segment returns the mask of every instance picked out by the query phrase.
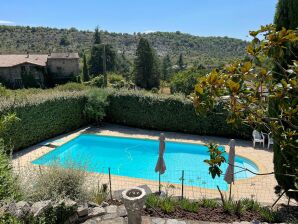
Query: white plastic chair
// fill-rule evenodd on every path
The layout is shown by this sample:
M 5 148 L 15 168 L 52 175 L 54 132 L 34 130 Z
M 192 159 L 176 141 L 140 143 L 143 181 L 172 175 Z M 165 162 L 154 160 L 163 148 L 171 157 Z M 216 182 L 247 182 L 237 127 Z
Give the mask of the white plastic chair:
M 271 133 L 269 133 L 268 136 L 268 145 L 267 149 L 270 149 L 270 145 L 273 145 L 274 143 Z
M 263 145 L 263 149 L 265 146 L 265 139 L 264 134 L 257 131 L 258 130 L 253 130 L 252 137 L 253 135 L 253 146 L 254 148 L 256 143 L 262 143 Z

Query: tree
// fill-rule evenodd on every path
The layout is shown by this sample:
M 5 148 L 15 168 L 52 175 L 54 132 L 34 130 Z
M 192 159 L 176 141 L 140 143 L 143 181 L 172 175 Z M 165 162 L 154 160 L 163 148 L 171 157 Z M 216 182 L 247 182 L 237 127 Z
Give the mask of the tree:
M 163 73 L 162 80 L 165 80 L 163 81 L 168 80 L 171 78 L 172 74 L 172 63 L 169 55 L 167 55 L 163 58 L 162 67 L 162 75 Z
M 114 70 L 116 66 L 116 53 L 111 45 L 107 44 L 94 44 L 91 49 L 91 53 L 89 61 L 89 74 L 96 75 L 100 74 L 104 74 L 104 69 L 108 72 L 110 71 L 114 71 Z M 106 61 L 105 68 L 104 67 L 104 60 Z
M 298 1 L 294 0 L 279 0 L 277 4 L 275 16 L 274 20 L 277 30 L 284 32 L 283 29 L 296 29 L 298 26 Z M 290 43 L 283 49 L 282 54 L 283 56 L 275 59 L 275 62 L 273 66 L 273 75 L 275 80 L 282 82 L 285 80 L 285 70 L 292 69 L 289 65 L 293 64 L 293 60 L 297 60 L 297 54 L 298 50 L 297 39 L 295 43 Z M 292 171 L 290 167 L 284 165 L 293 159 L 293 154 L 284 152 L 282 143 L 282 139 L 277 136 L 274 139 L 273 152 L 274 150 L 274 156 L 273 160 L 274 164 L 274 169 L 275 173 L 288 173 Z M 286 176 L 280 175 L 275 175 L 278 185 L 276 189 L 276 192 L 280 193 L 282 189 L 289 190 L 287 189 L 292 189 L 295 184 L 295 179 Z M 279 106 L 281 104 L 280 99 L 271 99 L 269 106 L 269 112 L 271 116 L 277 118 L 282 112 Z M 297 115 L 292 118 L 294 119 L 298 119 Z M 289 192 L 288 196 L 292 196 Z M 293 164 L 291 168 L 295 167 Z M 297 194 L 295 197 L 298 198 Z M 296 164 L 296 169 L 298 165 Z
M 182 52 L 179 56 L 179 58 L 177 64 L 179 67 L 179 69 L 180 71 L 184 69 L 185 67 L 183 56 Z
M 160 75 L 157 56 L 156 55 L 154 51 L 151 47 L 149 43 L 145 38 L 141 38 L 138 45 L 136 52 L 135 67 L 135 84 L 140 87 L 145 89 L 150 90 L 155 87 L 155 88 L 159 88 L 160 81 L 159 79 Z
M 101 44 L 101 37 L 99 32 L 99 28 L 97 27 L 96 26 L 95 30 L 93 44 Z
M 296 29 L 298 26 L 298 1 L 296 0 L 279 0 L 276 7 L 276 11 L 274 21 L 275 25 L 276 23 L 277 30 L 281 30 L 283 27 L 287 29 Z
M 62 46 L 66 46 L 70 45 L 70 42 L 67 36 L 65 35 L 63 35 L 60 40 L 60 45 Z
M 272 24 L 266 26 L 262 26 L 260 30 L 249 32 L 253 39 L 251 43 L 247 46 L 247 51 L 251 59 L 248 61 L 237 61 L 227 66 L 221 70 L 214 70 L 205 77 L 202 77 L 195 86 L 195 92 L 193 96 L 194 105 L 197 112 L 202 115 L 214 112 L 214 108 L 219 104 L 223 105 L 225 110 L 229 111 L 229 116 L 227 122 L 237 125 L 243 123 L 251 126 L 256 129 L 265 130 L 272 133 L 274 141 L 274 169 L 276 178 L 280 188 L 290 197 L 298 200 L 298 162 L 297 158 L 298 154 L 298 80 L 298 60 L 289 61 L 286 67 L 279 68 L 281 72 L 278 77 L 273 74 L 273 65 L 282 66 L 278 62 L 283 60 L 285 50 L 290 46 L 297 43 L 298 39 L 298 31 L 282 29 L 278 32 Z M 274 103 L 275 115 L 268 108 L 272 101 Z M 257 38 L 263 35 L 264 39 Z
M 82 81 L 84 82 L 89 81 L 90 78 L 88 72 L 88 68 L 86 59 L 86 55 L 84 53 L 83 60 L 83 72 Z

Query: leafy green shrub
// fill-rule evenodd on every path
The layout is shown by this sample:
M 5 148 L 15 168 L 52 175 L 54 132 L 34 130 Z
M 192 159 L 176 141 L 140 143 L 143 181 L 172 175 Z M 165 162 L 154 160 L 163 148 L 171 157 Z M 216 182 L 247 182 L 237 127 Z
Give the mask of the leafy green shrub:
M 87 198 L 87 193 L 84 188 L 86 174 L 84 170 L 75 166 L 68 162 L 67 168 L 63 168 L 58 165 L 54 164 L 48 167 L 41 172 L 37 177 L 34 184 L 28 193 L 30 199 L 34 201 L 45 200 L 50 200 L 48 199 L 59 201 L 60 199 L 67 198 L 74 200 L 82 200 Z
M 85 82 L 85 84 L 90 86 L 93 87 L 98 87 L 100 88 L 104 86 L 104 79 L 103 75 L 99 75 L 97 76 L 96 76 L 89 81 L 90 82 Z
M 98 123 L 102 121 L 106 114 L 106 108 L 108 105 L 109 104 L 107 100 L 108 93 L 105 90 L 101 89 L 91 89 L 87 94 L 87 101 L 85 106 L 84 113 L 89 121 Z
M 99 182 L 96 188 L 91 190 L 90 196 L 89 200 L 90 200 L 100 205 L 102 202 L 106 200 L 109 192 L 108 193 L 108 188 L 107 184 L 103 184 L 100 186 Z
M 171 93 L 183 93 L 187 95 L 188 95 L 194 91 L 195 84 L 197 83 L 197 79 L 203 75 L 204 75 L 208 72 L 207 71 L 203 69 L 200 70 L 195 68 L 192 68 L 187 70 L 181 71 L 175 74 L 172 78 L 170 84 Z
M 217 201 L 212 199 L 203 198 L 203 199 L 199 201 L 200 205 L 201 206 L 205 208 L 211 208 L 213 209 L 218 207 L 219 205 Z
M 237 138 L 250 138 L 251 130 L 245 126 L 237 128 L 231 126 L 226 123 L 227 114 L 219 106 L 216 111 L 221 114 L 211 113 L 206 117 L 197 116 L 191 101 L 182 95 L 171 95 L 153 94 L 145 91 L 125 90 L 124 89 L 120 91 L 111 91 L 108 97 L 109 105 L 107 109 L 107 120 L 111 122 L 142 128 L 169 131 L 175 131 L 205 135 L 213 135 Z
M 20 197 L 20 191 L 17 178 L 15 177 L 12 170 L 12 166 L 10 157 L 8 156 L 4 146 L 3 140 L 0 139 L 0 190 L 0 202 L 1 200 L 10 199 L 16 199 Z
M 198 212 L 199 206 L 200 208 L 200 203 L 198 202 L 192 201 L 187 199 L 183 199 L 178 202 L 180 207 L 184 210 L 186 211 L 193 212 Z
M 49 90 L 51 91 L 41 91 L 35 94 L 31 94 L 27 96 L 21 97 L 21 99 L 8 98 L 1 98 L 0 103 L 0 113 L 15 112 L 20 121 L 9 127 L 7 129 L 4 133 L 0 134 L 0 138 L 4 138 L 5 142 L 10 142 L 14 149 L 15 150 L 36 144 L 44 140 L 78 128 L 86 124 L 87 122 L 83 115 L 83 111 L 86 99 L 85 92 L 81 91 L 73 92 L 67 92 L 55 91 Z
M 87 89 L 88 88 L 84 85 L 80 83 L 72 82 L 68 82 L 68 83 L 61 85 L 56 86 L 55 89 L 59 91 L 79 91 Z

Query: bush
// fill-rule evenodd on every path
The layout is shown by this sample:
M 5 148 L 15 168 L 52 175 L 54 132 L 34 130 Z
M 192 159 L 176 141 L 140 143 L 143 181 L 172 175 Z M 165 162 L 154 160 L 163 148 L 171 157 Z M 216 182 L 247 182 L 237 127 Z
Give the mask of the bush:
M 111 122 L 142 128 L 159 130 L 183 132 L 204 135 L 211 135 L 237 138 L 250 138 L 251 130 L 245 126 L 245 127 L 234 128 L 226 123 L 227 114 L 219 107 L 216 112 L 220 112 L 222 114 L 210 114 L 206 117 L 201 117 L 196 115 L 193 105 L 191 101 L 185 97 L 180 95 L 170 95 L 154 94 L 143 91 L 123 90 L 119 91 L 113 91 L 108 95 L 109 105 L 107 112 L 107 120 Z
M 102 89 L 91 89 L 87 94 L 87 101 L 85 106 L 84 113 L 89 121 L 98 123 L 102 121 L 106 114 L 106 108 L 108 105 L 107 97 L 108 95 L 106 91 Z
M 10 157 L 6 154 L 6 152 L 3 141 L 0 139 L 0 190 L 0 201 L 5 200 L 16 199 L 20 197 L 20 191 L 17 180 L 13 173 L 12 168 L 12 166 Z
M 89 82 L 85 82 L 85 84 L 90 86 L 93 87 L 98 87 L 100 88 L 104 86 L 104 79 L 103 75 L 99 75 L 95 77 L 90 80 Z
M 206 70 L 202 69 L 201 69 L 192 68 L 187 70 L 176 73 L 172 78 L 170 84 L 171 93 L 182 93 L 186 95 L 188 95 L 194 91 L 195 84 L 197 83 L 197 79 L 203 75 L 204 75 L 208 72 Z
M 67 168 L 61 168 L 61 166 L 54 164 L 49 167 L 45 169 L 39 174 L 32 187 L 27 194 L 29 198 L 34 201 L 46 200 L 50 200 L 59 201 L 60 199 L 67 198 L 74 200 L 82 201 L 87 198 L 87 193 L 84 188 L 86 174 L 83 167 L 79 167 L 79 168 L 71 163 L 67 163 Z
M 0 134 L 0 138 L 4 138 L 5 142 L 10 142 L 14 149 L 15 150 L 33 145 L 47 139 L 76 129 L 86 124 L 87 122 L 82 113 L 84 108 L 86 98 L 85 96 L 85 92 L 64 92 L 54 91 L 40 91 L 39 93 L 22 96 L 21 99 L 8 98 L 10 99 L 2 98 L 0 102 L 0 113 L 15 112 L 20 121 L 8 128 L 4 133 Z

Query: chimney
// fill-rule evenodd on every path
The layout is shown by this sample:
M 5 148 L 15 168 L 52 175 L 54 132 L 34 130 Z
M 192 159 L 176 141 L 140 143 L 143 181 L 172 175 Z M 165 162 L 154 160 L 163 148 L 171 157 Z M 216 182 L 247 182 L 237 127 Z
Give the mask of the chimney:
M 69 51 L 67 54 L 67 57 L 71 56 L 70 55 Z
M 29 51 L 27 51 L 27 56 L 25 57 L 29 58 Z
M 51 56 L 51 51 L 49 49 L 48 56 Z

